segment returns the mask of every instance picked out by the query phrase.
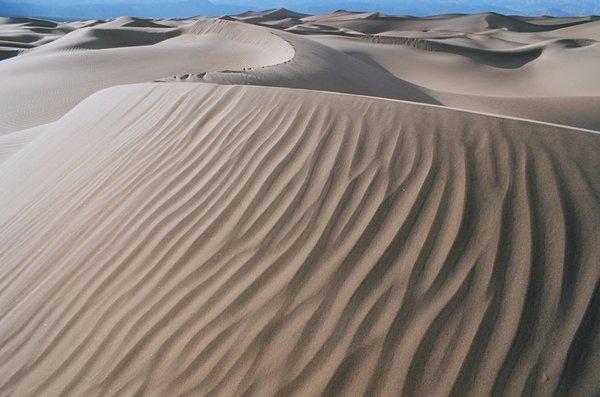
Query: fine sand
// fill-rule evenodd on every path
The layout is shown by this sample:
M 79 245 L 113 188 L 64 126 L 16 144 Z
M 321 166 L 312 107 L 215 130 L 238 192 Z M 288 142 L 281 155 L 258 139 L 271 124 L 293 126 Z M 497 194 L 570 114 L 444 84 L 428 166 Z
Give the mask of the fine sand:
M 420 18 L 340 11 L 316 17 L 280 9 L 209 19 L 151 20 L 123 17 L 115 20 L 62 23 L 23 18 L 0 18 L 0 97 L 0 395 L 28 396 L 187 395 L 313 396 L 317 395 L 420 396 L 561 395 L 592 396 L 600 394 L 600 147 L 600 24 L 594 17 L 566 18 L 502 16 L 494 13 Z

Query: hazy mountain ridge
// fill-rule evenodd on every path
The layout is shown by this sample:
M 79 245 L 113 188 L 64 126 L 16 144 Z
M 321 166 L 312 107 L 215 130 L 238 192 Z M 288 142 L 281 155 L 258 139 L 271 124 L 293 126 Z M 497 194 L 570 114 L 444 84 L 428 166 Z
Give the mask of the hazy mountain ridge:
M 267 8 L 272 7 L 285 7 L 304 12 L 315 13 L 321 13 L 337 9 L 341 9 L 361 11 L 377 11 L 398 14 L 409 14 L 418 16 L 435 15 L 445 13 L 473 13 L 491 11 L 502 13 L 537 15 L 553 15 L 557 16 L 576 15 L 587 15 L 600 13 L 600 3 L 593 0 L 584 0 L 575 2 L 564 0 L 526 0 L 522 1 L 512 0 L 481 1 L 463 0 L 446 1 L 442 0 L 427 0 L 416 2 L 405 0 L 396 1 L 392 0 L 353 0 L 349 1 L 335 0 L 326 2 L 315 0 L 310 1 L 294 0 L 214 0 L 214 4 L 221 4 L 232 3 L 249 7 Z
M 407 14 L 421 16 L 448 13 L 473 13 L 490 11 L 508 14 L 547 15 L 559 16 L 600 14 L 600 3 L 592 0 L 584 0 L 576 2 L 559 0 L 550 1 L 536 0 L 527 0 L 523 1 L 507 0 L 492 2 L 477 2 L 470 0 L 458 0 L 451 2 L 440 0 L 430 0 L 422 1 L 417 4 L 404 0 L 399 2 L 390 0 L 378 1 L 369 0 L 353 1 L 342 1 L 336 0 L 325 2 L 318 0 L 211 0 L 150 0 L 133 2 L 122 0 L 91 0 L 85 3 L 70 0 L 56 1 L 40 1 L 0 0 L 0 15 L 13 16 L 33 16 L 79 18 L 112 18 L 123 15 L 146 17 L 187 17 L 197 15 L 214 16 L 251 10 L 284 7 L 307 13 L 321 13 L 339 9 L 358 11 L 370 11 L 375 10 L 392 14 Z
M 200 15 L 207 16 L 214 16 L 224 14 L 244 12 L 248 7 L 220 4 L 216 5 L 207 0 L 161 1 L 149 3 L 138 2 L 134 3 L 121 1 L 113 2 L 99 2 L 91 4 L 47 4 L 39 2 L 28 2 L 0 0 L 0 15 L 9 16 L 32 16 L 70 18 L 78 19 L 93 18 L 113 18 L 125 15 L 141 17 L 154 17 L 181 18 Z

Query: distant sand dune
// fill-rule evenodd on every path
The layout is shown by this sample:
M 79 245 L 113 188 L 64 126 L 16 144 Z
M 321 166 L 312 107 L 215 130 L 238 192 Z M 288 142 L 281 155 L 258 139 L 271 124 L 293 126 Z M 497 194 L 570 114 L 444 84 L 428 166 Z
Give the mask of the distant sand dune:
M 0 53 L 15 57 L 0 64 L 0 134 L 15 132 L 55 121 L 90 94 L 113 85 L 165 80 L 288 87 L 329 91 L 438 104 L 600 130 L 600 113 L 587 111 L 600 101 L 600 86 L 594 70 L 600 67 L 600 44 L 595 40 L 598 22 L 595 18 L 536 18 L 508 17 L 493 13 L 472 15 L 448 15 L 429 18 L 393 17 L 377 13 L 350 13 L 343 11 L 321 16 L 309 16 L 282 9 L 212 19 L 184 20 L 148 20 L 124 17 L 109 21 L 87 21 L 59 24 L 49 21 L 0 19 Z M 373 28 L 363 29 L 352 24 L 366 24 Z M 32 33 L 31 29 L 42 29 L 45 33 Z M 506 104 L 510 98 L 518 98 L 513 104 Z
M 392 31 L 450 31 L 463 33 L 468 32 L 481 32 L 499 29 L 521 33 L 544 32 L 565 28 L 587 23 L 593 20 L 592 18 L 573 18 L 569 20 L 558 18 L 550 18 L 530 19 L 512 16 L 507 16 L 491 12 L 476 14 L 456 14 L 442 15 L 426 18 L 421 18 L 409 16 L 391 16 L 377 12 L 359 13 L 340 10 L 329 14 L 310 16 L 296 16 L 305 22 L 350 30 L 366 34 L 379 34 Z M 251 23 L 263 24 L 274 19 L 269 13 L 258 13 L 249 18 L 243 15 L 232 16 L 238 20 Z M 282 13 L 280 17 L 287 16 L 291 18 L 291 14 Z
M 0 394 L 6 395 L 173 395 L 184 393 L 191 395 L 473 395 L 593 395 L 599 393 L 600 339 L 600 247 L 596 242 L 600 231 L 600 136 L 592 133 L 415 104 L 355 96 L 285 89 L 176 83 L 156 83 L 109 88 L 88 98 L 0 165 Z
M 399 32 L 392 36 L 363 36 L 356 38 L 331 35 L 311 35 L 310 39 L 357 58 L 376 67 L 383 68 L 407 84 L 412 84 L 439 103 L 450 106 L 600 130 L 600 112 L 593 111 L 600 102 L 600 82 L 593 70 L 600 67 L 600 43 L 588 39 L 536 37 L 527 37 L 528 43 L 509 42 L 495 37 L 507 32 L 495 33 L 491 35 L 468 35 L 459 37 L 452 35 L 425 34 L 425 38 L 421 38 L 419 32 Z
M 287 62 L 267 68 L 251 68 L 232 73 L 217 71 L 206 73 L 202 80 L 210 83 L 229 84 L 259 85 L 308 89 L 338 92 L 414 101 L 437 104 L 438 102 L 420 87 L 399 78 L 380 66 L 365 62 L 358 58 L 298 35 L 285 32 L 271 31 L 272 35 L 276 35 L 290 44 L 294 48 L 295 56 Z M 240 26 L 240 23 L 222 21 L 230 26 Z
M 293 48 L 281 38 L 253 26 L 237 23 L 228 29 L 220 27 L 224 21 L 188 22 L 188 26 L 184 25 L 176 30 L 170 28 L 159 31 L 142 28 L 103 28 L 98 26 L 72 32 L 44 48 L 1 62 L 0 69 L 0 134 L 17 131 L 54 121 L 88 96 L 101 89 L 121 84 L 146 82 L 173 75 L 185 73 L 258 67 L 281 63 L 293 57 Z

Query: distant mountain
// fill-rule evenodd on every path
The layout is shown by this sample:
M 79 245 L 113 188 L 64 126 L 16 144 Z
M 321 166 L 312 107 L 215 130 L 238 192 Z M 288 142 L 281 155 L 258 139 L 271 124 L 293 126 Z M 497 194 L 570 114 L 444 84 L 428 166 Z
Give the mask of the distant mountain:
M 391 14 L 404 14 L 420 16 L 450 13 L 475 13 L 491 11 L 506 14 L 539 15 L 552 15 L 556 16 L 600 14 L 600 0 L 490 0 L 484 1 L 472 0 L 347 0 L 225 0 L 120 0 L 0 0 L 0 15 L 11 16 L 37 16 L 61 18 L 112 18 L 123 15 L 146 17 L 187 17 L 199 15 L 212 16 L 240 13 L 247 10 L 262 10 L 271 8 L 284 7 L 301 12 L 314 14 L 327 12 L 337 9 L 344 9 L 354 11 L 378 11 Z
M 506 14 L 541 15 L 552 15 L 556 16 L 600 14 L 600 0 L 448 0 L 346 0 L 212 0 L 216 4 L 232 4 L 263 9 L 280 7 L 284 7 L 306 13 L 320 13 L 327 12 L 337 9 L 343 9 L 351 11 L 378 11 L 393 14 L 409 14 L 417 16 L 423 16 L 447 13 L 475 13 L 491 11 Z
M 102 19 L 113 18 L 124 15 L 142 17 L 183 18 L 193 16 L 214 16 L 239 13 L 248 10 L 248 6 L 240 6 L 221 4 L 217 5 L 207 0 L 186 0 L 182 1 L 172 0 L 133 2 L 124 0 L 116 1 L 81 2 L 77 3 L 68 2 L 64 3 L 55 0 L 47 1 L 35 1 L 27 2 L 16 0 L 0 0 L 0 16 L 26 16 L 68 19 Z

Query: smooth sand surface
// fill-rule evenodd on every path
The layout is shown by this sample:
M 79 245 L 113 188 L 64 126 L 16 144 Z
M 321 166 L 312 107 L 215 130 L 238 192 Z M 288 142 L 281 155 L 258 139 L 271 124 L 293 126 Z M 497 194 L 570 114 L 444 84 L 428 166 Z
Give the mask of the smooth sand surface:
M 600 134 L 597 22 L 594 18 L 532 18 L 482 14 L 419 18 L 340 12 L 314 17 L 281 9 L 212 19 L 150 20 L 124 17 L 109 21 L 82 21 L 43 28 L 71 30 L 0 62 L 0 395 L 31 396 L 183 395 L 262 396 L 366 395 L 379 396 L 599 395 L 600 391 Z M 1 19 L 7 30 L 45 25 L 41 21 Z

